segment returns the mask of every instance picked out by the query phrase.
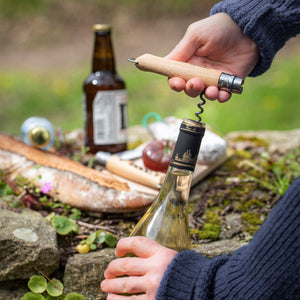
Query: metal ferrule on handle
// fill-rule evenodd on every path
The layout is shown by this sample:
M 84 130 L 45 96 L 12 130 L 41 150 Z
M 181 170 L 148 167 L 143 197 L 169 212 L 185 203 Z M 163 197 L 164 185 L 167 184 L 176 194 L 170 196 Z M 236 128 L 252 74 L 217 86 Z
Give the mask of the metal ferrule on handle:
M 218 88 L 222 90 L 224 90 L 233 93 L 241 94 L 243 89 L 242 84 L 243 86 L 244 81 L 243 79 L 234 75 L 229 74 L 225 73 L 221 73 L 218 84 Z
M 197 66 L 195 65 L 159 57 L 149 54 L 145 54 L 133 59 L 128 60 L 135 63 L 136 67 L 143 71 L 147 71 L 163 75 L 169 77 L 180 77 L 186 80 L 190 80 L 192 78 L 200 78 L 204 82 L 205 86 L 215 86 L 222 90 L 234 93 L 240 94 L 243 90 L 242 86 L 245 81 L 241 78 L 237 77 L 237 76 L 224 73 L 219 70 Z

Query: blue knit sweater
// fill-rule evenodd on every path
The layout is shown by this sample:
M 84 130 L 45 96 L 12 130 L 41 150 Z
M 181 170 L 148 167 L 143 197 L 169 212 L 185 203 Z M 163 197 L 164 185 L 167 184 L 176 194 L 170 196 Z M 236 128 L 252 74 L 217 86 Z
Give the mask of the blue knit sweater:
M 218 299 L 250 300 L 285 299 L 300 299 L 300 177 L 298 177 L 289 188 L 270 214 L 267 220 L 261 227 L 249 244 L 240 248 L 231 255 L 222 255 L 212 259 L 208 259 L 193 251 L 185 250 L 176 255 L 166 270 L 157 294 L 157 299 L 183 300 Z
M 275 207 L 265 222 L 248 245 L 240 248 L 231 255 L 221 255 L 210 260 L 193 251 L 186 250 L 176 255 L 166 270 L 158 290 L 157 299 L 184 300 L 193 299 L 197 300 L 204 299 L 264 300 L 271 299 L 279 300 L 286 299 L 300 299 L 300 177 L 298 177 L 289 188 L 285 194 Z M 245 35 L 249 36 L 258 46 L 261 58 L 250 76 L 256 76 L 261 74 L 269 68 L 274 57 L 278 50 L 283 47 L 286 41 L 300 32 L 300 0 L 226 0 L 217 4 L 212 8 L 211 13 L 226 12 L 241 27 Z

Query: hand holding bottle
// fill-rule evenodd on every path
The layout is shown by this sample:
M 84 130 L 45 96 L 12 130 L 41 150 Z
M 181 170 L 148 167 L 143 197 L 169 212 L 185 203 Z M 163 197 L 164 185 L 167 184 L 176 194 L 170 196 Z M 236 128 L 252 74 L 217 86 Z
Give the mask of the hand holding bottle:
M 107 300 L 118 299 L 124 299 L 124 296 L 116 295 L 121 293 L 136 294 L 144 293 L 146 295 L 140 295 L 138 299 L 155 299 L 158 287 L 165 271 L 168 265 L 177 253 L 176 251 L 162 246 L 153 240 L 141 236 L 137 237 L 130 237 L 121 239 L 117 245 L 115 253 L 117 257 L 121 257 L 127 254 L 133 253 L 137 257 L 125 257 L 118 259 L 112 261 L 104 273 L 105 279 L 101 284 L 102 291 L 109 293 Z M 118 277 L 124 275 L 127 277 Z
M 231 73 L 243 78 L 249 74 L 257 63 L 259 59 L 259 53 L 256 45 L 249 37 L 245 36 L 239 26 L 225 13 L 220 13 L 194 23 L 189 26 L 184 36 L 175 48 L 170 52 L 166 58 L 191 63 L 197 65 L 221 70 L 227 73 Z M 198 97 L 205 87 L 203 82 L 199 79 L 195 78 L 191 79 L 186 82 L 181 78 L 173 77 L 169 79 L 169 84 L 172 89 L 176 91 L 184 91 L 191 97 Z M 230 99 L 231 94 L 225 91 L 221 91 L 214 87 L 208 87 L 205 92 L 206 98 L 212 100 L 218 99 L 219 102 L 225 102 Z
M 190 238 L 187 207 L 191 181 L 197 158 L 202 138 L 205 131 L 205 124 L 200 122 L 188 119 L 184 119 L 181 125 L 179 135 L 172 156 L 164 182 L 157 197 L 144 215 L 140 220 L 131 233 L 131 237 L 120 240 L 116 248 L 116 256 L 121 257 L 127 254 L 132 254 L 137 257 L 126 257 L 112 261 L 104 273 L 106 280 L 102 283 L 101 287 L 104 292 L 114 293 L 106 299 L 124 299 L 119 296 L 114 294 L 138 294 L 142 293 L 147 295 L 139 295 L 139 299 L 155 299 L 158 287 L 165 271 L 168 265 L 176 254 L 180 251 L 190 248 Z

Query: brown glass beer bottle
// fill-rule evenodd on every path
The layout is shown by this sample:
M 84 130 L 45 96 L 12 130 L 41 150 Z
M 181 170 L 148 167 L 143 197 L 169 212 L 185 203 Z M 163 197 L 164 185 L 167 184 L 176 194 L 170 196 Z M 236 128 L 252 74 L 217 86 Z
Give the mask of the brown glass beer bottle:
M 125 84 L 122 78 L 116 73 L 115 62 L 111 37 L 111 26 L 104 24 L 94 24 L 95 42 L 92 63 L 92 72 L 85 81 L 83 86 L 84 96 L 83 102 L 84 108 L 85 146 L 90 148 L 89 152 L 94 154 L 98 151 L 104 151 L 114 153 L 126 150 L 127 134 L 127 96 Z

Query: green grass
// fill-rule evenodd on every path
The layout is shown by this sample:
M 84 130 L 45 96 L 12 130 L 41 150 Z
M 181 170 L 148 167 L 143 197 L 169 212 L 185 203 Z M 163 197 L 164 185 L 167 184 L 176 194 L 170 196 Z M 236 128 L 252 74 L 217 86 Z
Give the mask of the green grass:
M 300 88 L 299 82 L 300 72 L 300 58 L 294 57 L 281 57 L 274 62 L 270 71 L 258 78 L 246 78 L 243 95 L 234 95 L 229 102 L 222 104 L 215 101 L 208 101 L 204 107 L 203 120 L 213 128 L 223 134 L 231 131 L 242 130 L 259 130 L 263 129 L 278 130 L 286 130 L 300 127 L 300 106 L 299 102 Z M 48 118 L 57 127 L 61 127 L 64 131 L 82 127 L 82 84 L 89 70 L 85 67 L 53 73 L 36 73 L 17 70 L 1 70 L 0 77 L 0 132 L 12 134 L 18 134 L 22 122 L 27 118 L 34 115 Z M 167 84 L 167 78 L 155 74 L 143 72 L 129 65 L 119 71 L 126 82 L 128 91 L 128 113 L 129 125 L 141 124 L 143 116 L 149 112 L 157 112 L 163 117 L 174 115 L 180 118 L 188 117 L 193 119 L 196 111 L 198 98 L 193 99 L 188 97 L 183 93 L 178 93 L 171 91 Z

